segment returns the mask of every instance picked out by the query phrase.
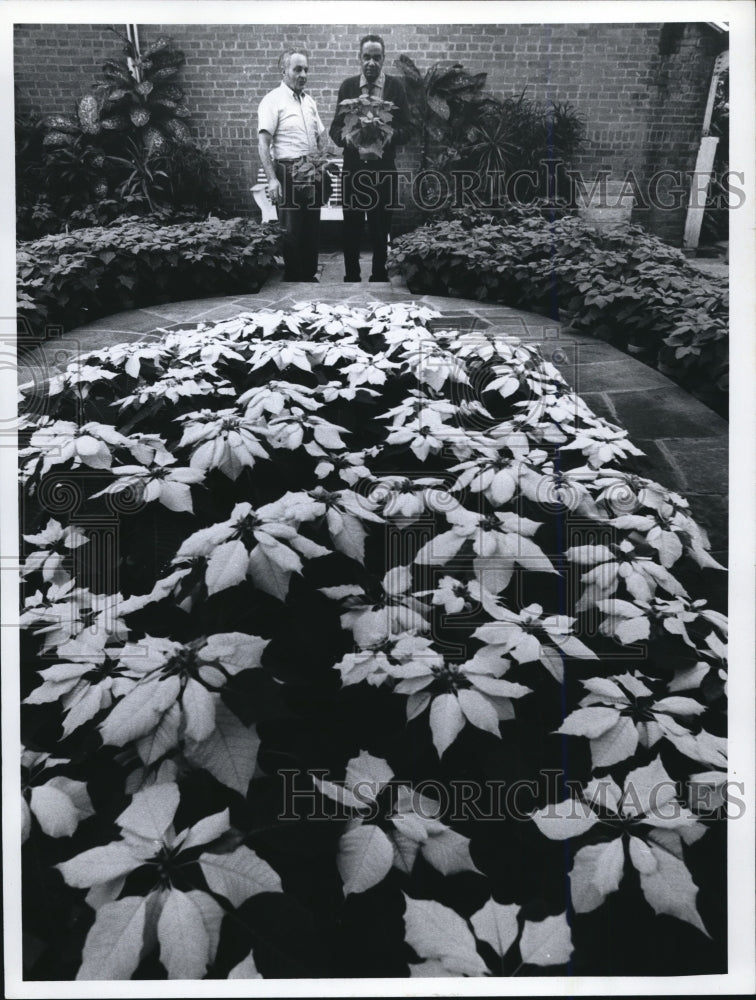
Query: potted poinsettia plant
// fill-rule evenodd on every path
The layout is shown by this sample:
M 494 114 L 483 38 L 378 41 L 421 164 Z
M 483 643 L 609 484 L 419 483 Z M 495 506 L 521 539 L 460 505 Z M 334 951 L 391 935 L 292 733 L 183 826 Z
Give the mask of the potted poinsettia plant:
M 379 159 L 383 156 L 385 148 L 392 138 L 395 131 L 392 125 L 393 116 L 398 107 L 392 102 L 366 95 L 362 95 L 357 98 L 341 101 L 338 109 L 344 113 L 341 135 L 347 145 L 357 149 L 362 160 Z
M 293 166 L 292 175 L 295 184 L 306 185 L 312 185 L 320 189 L 323 203 L 327 203 L 332 193 L 334 184 L 338 177 L 338 167 L 333 158 L 323 153 L 318 152 L 304 157 Z

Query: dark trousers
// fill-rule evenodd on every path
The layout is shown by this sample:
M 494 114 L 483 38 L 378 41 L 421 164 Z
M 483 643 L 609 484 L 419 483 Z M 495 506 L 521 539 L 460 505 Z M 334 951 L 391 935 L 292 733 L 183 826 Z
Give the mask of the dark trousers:
M 372 277 L 385 279 L 387 252 L 392 220 L 392 210 L 387 206 L 391 203 L 393 172 L 362 167 L 355 170 L 345 170 L 343 174 L 342 195 L 343 225 L 343 248 L 346 278 L 355 278 L 360 276 L 359 256 L 361 236 L 366 219 L 372 252 Z
M 273 166 L 282 189 L 282 199 L 277 208 L 279 221 L 283 230 L 284 281 L 312 281 L 316 276 L 318 261 L 320 210 L 320 200 L 315 185 L 294 183 L 292 179 L 292 165 L 288 163 L 277 163 Z

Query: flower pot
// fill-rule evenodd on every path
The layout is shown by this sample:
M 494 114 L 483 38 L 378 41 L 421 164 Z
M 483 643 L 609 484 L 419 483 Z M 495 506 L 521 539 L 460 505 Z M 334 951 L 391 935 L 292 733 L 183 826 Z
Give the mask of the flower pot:
M 629 224 L 634 206 L 634 197 L 632 191 L 628 190 L 624 182 L 607 180 L 604 184 L 596 184 L 593 190 L 586 192 L 585 187 L 578 195 L 579 201 L 582 194 L 583 206 L 578 208 L 578 214 L 586 223 L 600 229 L 612 228 L 616 226 Z

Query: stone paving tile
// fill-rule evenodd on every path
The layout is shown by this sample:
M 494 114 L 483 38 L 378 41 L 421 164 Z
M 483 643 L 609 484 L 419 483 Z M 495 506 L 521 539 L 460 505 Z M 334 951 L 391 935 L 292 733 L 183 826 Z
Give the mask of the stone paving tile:
M 165 315 L 175 315 L 175 313 L 158 311 L 159 307 L 146 308 L 124 311 L 81 326 L 63 336 L 75 336 L 79 337 L 90 331 L 97 332 L 104 330 L 132 332 L 150 331 L 160 324 Z
M 715 438 L 695 439 L 676 439 L 664 438 L 659 441 L 660 446 L 670 454 L 680 469 L 684 478 L 682 489 L 694 492 L 704 492 L 709 491 L 726 494 L 728 490 L 728 438 L 724 436 Z M 718 469 L 720 488 L 712 490 L 712 473 Z
M 636 437 L 631 434 L 630 436 L 633 443 L 644 452 L 644 456 L 632 458 L 631 462 L 636 472 L 645 477 L 653 479 L 662 485 L 676 492 L 682 492 L 685 488 L 685 482 L 677 463 L 672 461 L 656 440 Z
M 727 423 L 710 409 L 677 386 L 669 383 L 662 393 L 657 389 L 647 389 L 635 391 L 616 391 L 609 393 L 622 426 L 634 429 L 634 434 L 639 437 L 659 437 L 694 438 L 711 435 L 728 435 Z
M 692 514 L 699 525 L 707 532 L 711 546 L 712 555 L 716 551 L 724 554 L 727 559 L 728 531 L 728 504 L 726 496 L 715 493 L 683 492 L 690 505 Z M 718 561 L 723 562 L 722 555 L 713 555 Z
M 590 393 L 583 393 L 582 397 L 584 401 L 596 415 L 602 417 L 612 423 L 617 424 L 617 417 L 610 400 L 606 395 L 600 392 L 592 392 Z M 635 439 L 633 438 L 635 444 Z
M 585 391 L 635 391 L 648 389 L 663 392 L 674 386 L 666 377 L 647 365 L 629 358 L 620 358 L 615 360 L 583 362 L 576 365 L 576 380 L 572 385 L 579 394 Z

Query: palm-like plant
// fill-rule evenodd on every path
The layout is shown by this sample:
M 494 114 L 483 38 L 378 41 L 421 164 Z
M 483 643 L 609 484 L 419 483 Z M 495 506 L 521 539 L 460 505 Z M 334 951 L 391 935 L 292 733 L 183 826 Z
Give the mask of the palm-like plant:
M 109 60 L 102 65 L 104 81 L 97 85 L 96 93 L 103 100 L 112 128 L 131 133 L 148 153 L 163 152 L 167 146 L 190 141 L 190 133 L 185 120 L 191 114 L 184 101 L 184 91 L 175 83 L 174 78 L 186 61 L 184 53 L 167 37 L 161 36 L 143 53 L 138 53 L 131 39 L 112 29 L 123 42 L 124 62 Z
M 469 74 L 459 62 L 450 65 L 440 62 L 435 63 L 423 74 L 409 56 L 402 53 L 395 62 L 404 79 L 412 120 L 421 122 L 421 168 L 425 170 L 430 164 L 434 153 L 444 146 L 453 146 L 451 140 L 458 131 L 460 123 L 467 115 L 469 107 L 485 102 L 489 99 L 483 94 L 487 73 Z

